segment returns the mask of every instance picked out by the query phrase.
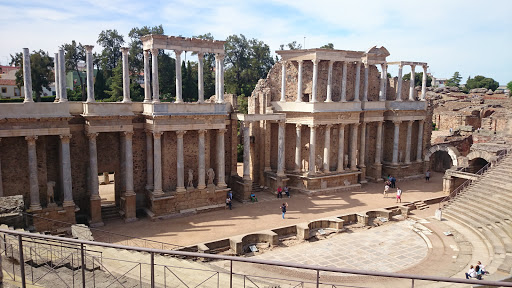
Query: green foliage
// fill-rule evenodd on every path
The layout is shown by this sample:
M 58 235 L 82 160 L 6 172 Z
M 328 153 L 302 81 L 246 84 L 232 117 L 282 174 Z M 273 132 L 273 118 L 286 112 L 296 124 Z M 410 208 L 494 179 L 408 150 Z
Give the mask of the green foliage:
M 104 99 L 109 97 L 110 96 L 104 92 L 108 89 L 105 78 L 103 70 L 98 70 L 96 76 L 96 77 L 94 85 L 94 89 L 95 99 L 98 100 Z
M 72 90 L 68 88 L 66 94 L 67 92 L 67 97 L 69 101 L 83 101 L 82 98 L 81 88 L 79 86 L 75 86 L 73 90 Z
M 130 96 L 132 101 L 137 102 L 143 102 L 144 100 L 144 90 L 141 86 L 141 85 L 136 82 L 135 79 L 131 79 L 130 88 Z
M 171 58 L 168 54 L 164 53 L 158 55 L 158 60 L 159 88 L 161 96 L 167 95 L 167 98 L 161 97 L 162 99 L 169 99 L 173 98 L 174 99 L 176 95 L 175 90 L 176 92 L 175 76 L 176 72 L 175 65 L 175 59 Z
M 415 72 L 415 86 L 422 86 L 423 76 L 423 72 Z M 427 87 L 431 87 L 431 84 L 432 80 L 431 76 L 427 75 L 427 81 L 426 85 Z M 403 76 L 403 80 L 410 80 L 411 74 L 412 73 L 409 73 Z
M 24 98 L 16 98 L 6 99 L 0 98 L 0 103 L 19 103 L 24 102 Z
M 128 35 L 130 39 L 129 48 L 129 61 L 130 71 L 134 74 L 139 74 L 143 72 L 144 64 L 143 52 L 142 45 L 142 41 L 139 39 L 143 36 L 151 34 L 156 35 L 164 35 L 164 30 L 161 24 L 158 26 L 151 27 L 145 26 L 139 28 L 137 27 L 131 29 Z
M 104 30 L 99 34 L 97 42 L 103 49 L 101 55 L 101 68 L 105 71 L 107 78 L 111 76 L 113 69 L 119 65 L 117 65 L 122 55 L 120 48 L 125 43 L 123 36 L 116 31 L 118 30 L 112 30 Z
M 81 72 L 78 68 L 78 63 L 86 62 L 86 52 L 84 46 L 80 43 L 77 45 L 74 39 L 70 44 L 65 44 L 62 46 L 65 51 L 65 63 L 66 71 L 75 71 L 78 76 L 80 83 L 80 88 L 81 86 L 80 92 L 81 100 L 86 102 L 87 97 L 86 93 L 85 82 L 83 78 Z
M 322 49 L 327 49 L 334 50 L 334 46 L 333 43 L 330 43 L 326 44 L 320 47 Z
M 117 102 L 122 100 L 123 98 L 123 80 L 122 69 L 122 65 L 119 65 L 113 69 L 113 76 L 111 77 L 110 90 L 105 91 L 110 97 L 108 98 L 108 102 Z
M 499 87 L 499 83 L 493 79 L 478 75 L 479 76 L 475 76 L 475 78 L 469 78 L 466 83 L 465 87 L 469 90 L 476 88 L 485 88 L 490 89 L 494 91 L 495 90 Z
M 37 102 L 41 102 L 41 96 L 43 91 L 43 87 L 50 90 L 49 84 L 54 81 L 53 68 L 54 64 L 52 59 L 45 51 L 40 50 L 38 51 L 34 51 L 30 54 L 32 86 L 33 93 Z M 21 67 L 16 73 L 16 84 L 20 89 L 24 85 L 23 78 L 23 53 L 16 53 L 15 55 L 11 55 L 11 60 L 10 64 Z
M 302 49 L 302 48 L 301 44 L 298 44 L 297 41 L 293 41 L 293 42 L 287 44 L 286 46 L 287 46 L 289 50 L 298 50 Z M 285 45 L 283 44 L 280 45 L 280 50 L 284 50 Z
M 462 78 L 462 77 L 459 72 L 455 72 L 453 76 L 445 82 L 445 86 L 451 86 L 458 87 Z
M 237 144 L 237 162 L 243 162 L 243 151 L 244 147 L 243 144 Z
M 215 53 L 205 53 L 203 61 L 203 70 L 204 90 L 204 94 L 205 100 L 215 94 Z M 207 40 L 214 40 L 212 33 L 208 33 L 203 35 L 193 36 L 196 38 Z
M 506 88 L 507 86 L 507 88 L 511 93 L 510 95 L 512 95 L 512 85 L 512 81 L 510 81 L 509 83 L 508 81 Z
M 197 63 L 194 62 L 192 65 L 190 61 L 187 61 L 187 65 L 185 67 L 185 62 L 182 62 L 182 72 L 183 76 L 182 78 L 183 92 L 182 90 L 183 96 L 183 100 L 186 102 L 196 102 L 198 99 L 198 81 L 197 77 L 198 73 Z
M 247 97 L 244 96 L 246 95 L 238 95 L 237 98 L 238 109 L 239 113 L 248 114 L 248 101 Z

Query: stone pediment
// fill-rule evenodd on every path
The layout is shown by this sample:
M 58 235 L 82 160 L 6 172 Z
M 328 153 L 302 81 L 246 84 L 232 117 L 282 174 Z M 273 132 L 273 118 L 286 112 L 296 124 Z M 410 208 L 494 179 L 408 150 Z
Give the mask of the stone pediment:
M 373 54 L 377 56 L 382 56 L 386 57 L 390 55 L 389 51 L 384 47 L 382 46 L 379 48 L 378 48 L 375 46 L 372 47 L 366 51 L 366 54 Z

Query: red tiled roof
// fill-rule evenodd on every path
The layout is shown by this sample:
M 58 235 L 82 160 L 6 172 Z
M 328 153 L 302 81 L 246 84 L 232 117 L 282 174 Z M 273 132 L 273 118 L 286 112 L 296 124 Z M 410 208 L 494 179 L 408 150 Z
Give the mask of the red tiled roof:
M 3 85 L 16 86 L 16 82 L 15 80 L 7 79 L 0 79 L 0 85 Z
M 7 73 L 8 71 L 15 70 L 19 70 L 20 68 L 21 67 L 9 66 L 1 66 L 0 64 L 0 71 L 3 73 Z

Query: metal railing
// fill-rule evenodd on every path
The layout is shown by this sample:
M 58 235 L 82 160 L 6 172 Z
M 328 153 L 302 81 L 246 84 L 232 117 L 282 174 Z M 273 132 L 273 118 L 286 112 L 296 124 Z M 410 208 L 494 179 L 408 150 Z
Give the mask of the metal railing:
M 202 287 L 207 282 L 213 284 L 207 287 L 233 287 L 236 279 L 236 287 L 263 287 L 265 282 L 260 281 L 270 281 L 274 283 L 284 281 L 291 287 L 333 287 L 354 287 L 343 281 L 339 283 L 327 283 L 320 278 L 332 273 L 336 275 L 347 274 L 392 278 L 398 280 L 409 281 L 410 287 L 414 287 L 416 281 L 427 281 L 508 287 L 512 287 L 512 283 L 486 280 L 471 280 L 443 277 L 372 271 L 298 264 L 241 257 L 227 256 L 190 252 L 133 247 L 114 244 L 63 238 L 45 235 L 36 235 L 25 232 L 0 229 L 0 233 L 14 236 L 18 239 L 17 254 L 19 261 L 19 275 L 17 276 L 23 287 L 27 287 L 26 262 L 23 248 L 27 239 L 55 240 L 70 244 L 80 245 L 80 252 L 77 260 L 80 264 L 78 273 L 73 272 L 73 277 L 77 276 L 82 281 L 77 281 L 82 288 L 94 280 L 97 275 L 92 277 L 86 277 L 87 247 L 92 246 L 136 251 L 148 255 L 149 263 L 133 262 L 129 270 L 120 275 L 110 272 L 104 264 L 99 264 L 101 270 L 108 274 L 108 280 L 102 281 L 112 287 L 127 287 L 123 285 L 130 277 L 129 272 L 139 270 L 140 279 L 132 279 L 130 287 L 142 287 L 146 285 L 153 288 L 157 286 L 157 276 L 161 287 L 162 276 L 165 282 L 163 286 L 167 287 L 167 275 L 178 280 L 172 287 L 183 285 L 185 287 Z M 194 257 L 199 259 L 218 260 L 225 261 L 225 269 L 217 270 L 192 269 L 207 272 L 206 278 L 199 278 L 198 272 L 191 272 L 189 279 L 178 276 L 175 269 L 191 269 L 183 267 L 174 267 L 155 263 L 155 256 L 166 255 L 188 257 Z M 246 273 L 237 273 L 233 271 L 234 263 L 247 263 L 251 265 L 257 265 L 298 269 L 304 272 L 296 275 L 313 275 L 310 280 L 273 278 L 264 276 L 253 276 Z M 147 266 L 149 273 L 148 279 L 143 279 L 142 266 Z M 74 287 L 76 282 L 71 283 L 63 281 L 58 283 L 65 283 L 65 287 Z M 194 278 L 194 284 L 189 284 L 190 278 Z M 127 261 L 119 259 L 111 259 L 111 261 Z M 95 266 L 94 257 L 90 259 Z M 13 269 L 13 275 L 18 270 Z M 222 284 L 220 277 L 224 277 Z M 94 288 L 97 282 L 93 282 Z M 103 258 L 103 262 L 108 260 Z

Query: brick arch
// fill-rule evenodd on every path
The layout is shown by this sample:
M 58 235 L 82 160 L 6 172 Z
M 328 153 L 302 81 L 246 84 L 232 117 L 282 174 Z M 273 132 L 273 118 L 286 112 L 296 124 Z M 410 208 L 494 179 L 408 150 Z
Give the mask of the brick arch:
M 444 151 L 448 153 L 448 154 L 452 160 L 452 166 L 457 166 L 458 164 L 458 158 L 460 155 L 460 153 L 457 148 L 451 145 L 443 144 L 439 144 L 431 147 L 427 152 L 425 156 L 425 161 L 430 161 L 430 156 L 436 152 L 440 151 Z
M 489 163 L 494 162 L 496 158 L 497 157 L 493 154 L 486 151 L 472 151 L 466 156 L 469 161 L 470 161 L 477 158 L 481 158 L 485 160 Z

